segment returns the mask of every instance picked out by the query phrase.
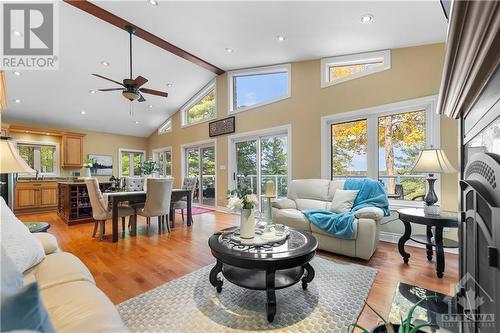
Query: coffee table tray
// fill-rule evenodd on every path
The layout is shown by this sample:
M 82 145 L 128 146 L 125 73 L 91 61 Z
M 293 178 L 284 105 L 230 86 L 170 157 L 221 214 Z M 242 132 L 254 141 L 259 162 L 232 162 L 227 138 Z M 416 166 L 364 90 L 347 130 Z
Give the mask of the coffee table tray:
M 290 233 L 288 227 L 279 228 L 275 228 L 275 232 L 276 234 L 275 238 L 271 239 L 263 238 L 264 229 L 260 227 L 256 227 L 254 239 L 252 244 L 244 244 L 250 246 L 260 246 L 272 244 L 281 242 L 285 240 L 289 237 Z M 239 228 L 236 228 L 232 233 L 223 237 L 232 243 L 241 244 L 241 241 L 239 232 Z

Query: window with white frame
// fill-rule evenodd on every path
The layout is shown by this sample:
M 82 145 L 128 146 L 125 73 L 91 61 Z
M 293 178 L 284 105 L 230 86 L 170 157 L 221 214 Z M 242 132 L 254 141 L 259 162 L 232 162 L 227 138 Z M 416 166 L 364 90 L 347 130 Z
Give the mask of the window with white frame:
M 162 124 L 158 129 L 158 135 L 161 135 L 172 131 L 172 118 L 170 118 Z
M 187 126 L 216 118 L 217 114 L 216 109 L 216 83 L 215 79 L 214 79 L 194 96 L 181 108 L 182 122 L 182 126 Z
M 18 142 L 17 147 L 20 155 L 26 162 L 30 167 L 37 171 L 42 175 L 58 175 L 59 171 L 58 162 L 58 145 L 56 144 L 32 142 Z
M 258 68 L 240 70 L 228 72 L 229 106 L 230 112 L 239 112 L 254 108 L 281 100 L 290 97 L 291 67 L 289 63 L 284 65 L 270 66 Z
M 129 176 L 141 176 L 142 172 L 141 167 L 142 164 L 145 160 L 145 152 L 141 150 L 119 149 L 119 162 L 120 177 Z
M 321 80 L 321 86 L 325 87 L 361 77 L 390 69 L 391 65 L 391 57 L 390 50 L 385 50 L 381 51 L 325 58 L 321 59 L 321 69 L 322 73 Z
M 329 131 L 329 171 L 331 179 L 340 179 L 350 177 L 370 177 L 378 180 L 384 185 L 390 199 L 408 201 L 422 201 L 426 190 L 425 175 L 412 173 L 411 169 L 421 149 L 432 146 L 439 147 L 439 116 L 433 113 L 435 102 L 431 98 L 416 99 L 417 103 L 405 102 L 363 110 L 348 114 L 333 116 L 325 121 Z
M 167 176 L 171 176 L 172 174 L 172 160 L 171 147 L 167 147 L 163 148 L 153 149 L 153 160 L 157 162 L 157 164 L 159 171 L 158 170 L 159 175 L 164 177 Z

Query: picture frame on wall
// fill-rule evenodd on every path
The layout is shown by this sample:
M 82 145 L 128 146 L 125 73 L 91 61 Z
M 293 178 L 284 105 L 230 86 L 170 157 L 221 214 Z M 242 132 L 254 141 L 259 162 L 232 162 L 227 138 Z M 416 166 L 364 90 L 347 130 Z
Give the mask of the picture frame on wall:
M 91 176 L 112 176 L 113 174 L 113 157 L 109 155 L 100 155 L 90 154 L 89 153 L 88 158 L 93 161 L 93 166 L 94 167 L 90 168 L 91 172 Z
M 230 134 L 235 132 L 235 116 L 231 116 L 220 120 L 213 121 L 209 123 L 209 137 L 214 137 L 227 134 Z

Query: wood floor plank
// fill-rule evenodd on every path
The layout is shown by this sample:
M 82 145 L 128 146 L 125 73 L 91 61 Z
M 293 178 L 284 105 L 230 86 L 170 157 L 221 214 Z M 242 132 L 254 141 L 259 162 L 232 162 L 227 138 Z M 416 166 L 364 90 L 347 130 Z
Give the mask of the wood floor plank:
M 238 216 L 217 212 L 211 212 L 194 216 L 194 225 L 189 227 L 179 222 L 182 218 L 176 217 L 177 225 L 170 234 L 166 233 L 158 235 L 156 219 L 152 221 L 150 231 L 146 227 L 145 219 L 139 218 L 137 237 L 131 237 L 127 235 L 116 243 L 110 241 L 111 223 L 107 222 L 107 237 L 101 242 L 91 238 L 93 223 L 68 226 L 54 213 L 42 213 L 19 216 L 22 221 L 43 221 L 52 224 L 48 232 L 54 234 L 58 239 L 61 249 L 74 254 L 82 260 L 94 276 L 98 287 L 116 304 L 138 295 L 181 276 L 190 273 L 215 262 L 207 243 L 209 236 L 218 230 L 238 224 Z M 398 282 L 404 282 L 447 294 L 451 294 L 455 285 L 458 281 L 458 256 L 446 253 L 446 269 L 443 279 L 436 278 L 434 261 L 428 263 L 424 249 L 407 246 L 407 250 L 411 255 L 410 264 L 404 264 L 395 244 L 381 242 L 372 258 L 368 261 L 341 256 L 319 251 L 320 255 L 346 262 L 354 263 L 378 269 L 378 273 L 368 298 L 370 304 L 384 315 L 388 315 L 393 296 Z M 369 328 L 378 322 L 378 318 L 365 307 L 359 319 L 359 323 Z

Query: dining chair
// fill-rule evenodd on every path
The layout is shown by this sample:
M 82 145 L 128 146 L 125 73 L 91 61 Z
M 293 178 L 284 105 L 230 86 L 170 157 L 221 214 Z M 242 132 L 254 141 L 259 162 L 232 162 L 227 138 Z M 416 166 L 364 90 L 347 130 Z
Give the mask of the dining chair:
M 89 196 L 92 209 L 93 217 L 95 221 L 92 237 L 95 237 L 97 230 L 99 226 L 99 240 L 102 240 L 105 232 L 105 224 L 107 220 L 112 218 L 112 211 L 108 203 L 104 198 L 100 189 L 98 180 L 95 178 L 86 178 L 85 181 L 87 187 L 87 191 Z M 130 218 L 134 217 L 135 213 L 134 209 L 130 207 L 123 206 L 118 208 L 118 217 L 122 217 L 122 233 L 125 234 L 125 217 L 129 216 L 129 225 L 130 223 Z
M 135 210 L 136 215 L 146 217 L 148 228 L 150 225 L 151 217 L 158 217 L 158 229 L 160 234 L 163 226 L 166 224 L 168 232 L 170 232 L 170 226 L 168 218 L 170 211 L 171 197 L 174 178 L 146 178 L 147 185 L 146 188 L 146 200 L 143 208 L 137 207 Z M 136 223 L 137 219 L 136 217 L 133 222 Z
M 198 177 L 185 177 L 183 181 L 182 189 L 186 189 L 191 191 L 191 202 L 193 201 L 194 191 L 196 186 L 197 178 Z M 175 214 L 175 209 L 181 209 L 182 222 L 183 221 L 184 223 L 184 209 L 187 209 L 187 201 L 186 199 L 182 199 L 177 201 L 173 203 L 173 210 Z

